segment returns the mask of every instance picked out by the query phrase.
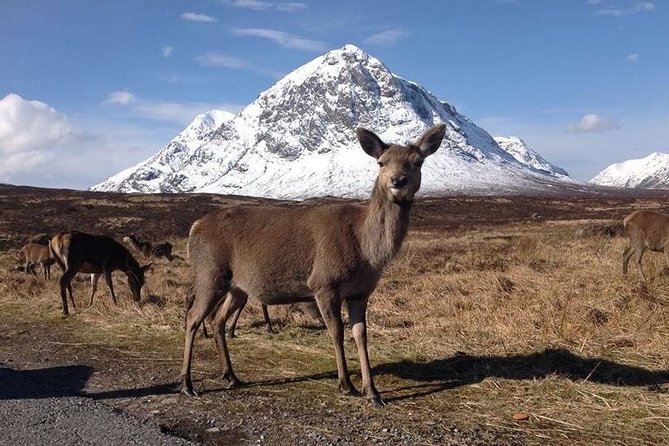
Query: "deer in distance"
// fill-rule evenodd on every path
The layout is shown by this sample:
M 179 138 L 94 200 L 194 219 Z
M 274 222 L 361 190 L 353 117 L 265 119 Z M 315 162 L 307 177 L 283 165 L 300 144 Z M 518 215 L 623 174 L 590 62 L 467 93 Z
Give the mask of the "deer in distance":
M 192 224 L 187 245 L 188 256 L 194 273 L 195 299 L 187 315 L 184 355 L 180 377 L 181 393 L 195 397 L 191 375 L 191 367 L 194 337 L 202 321 L 213 313 L 213 332 L 226 380 L 231 388 L 243 384 L 234 373 L 226 341 L 225 323 L 251 295 L 262 304 L 269 305 L 316 301 L 334 343 L 339 389 L 345 394 L 356 396 L 360 395 L 350 380 L 344 350 L 344 331 L 340 307 L 346 302 L 351 327 L 359 357 L 362 380 L 362 395 L 375 405 L 384 404 L 374 384 L 368 355 L 366 315 L 368 299 L 376 287 L 384 268 L 399 250 L 407 233 L 414 196 L 421 184 L 421 168 L 424 160 L 439 148 L 445 133 L 445 124 L 439 124 L 427 130 L 413 145 L 385 144 L 375 133 L 362 128 L 357 129 L 356 136 L 363 150 L 377 161 L 379 169 L 369 204 L 338 204 L 285 207 L 274 206 L 242 207 L 212 212 Z
M 623 220 L 624 227 L 629 239 L 630 245 L 623 251 L 623 275 L 627 276 L 628 264 L 630 259 L 634 254 L 635 262 L 639 274 L 643 281 L 647 281 L 646 277 L 642 269 L 641 260 L 646 249 L 657 252 L 663 252 L 669 267 L 669 215 L 652 211 L 639 210 L 631 213 Z
M 71 281 L 77 273 L 91 273 L 92 289 L 90 297 L 90 304 L 92 305 L 99 275 L 104 276 L 112 301 L 117 304 L 112 281 L 112 272 L 116 270 L 122 271 L 126 274 L 128 283 L 134 300 L 139 302 L 141 290 L 145 280 L 144 273 L 150 268 L 151 264 L 140 266 L 134 258 L 124 246 L 110 237 L 99 235 L 93 235 L 75 231 L 62 231 L 52 238 L 50 248 L 53 256 L 60 267 L 64 271 L 60 281 L 60 289 L 64 317 L 69 314 L 66 296 L 66 290 L 75 309 L 76 307 L 72 292 Z
M 33 243 L 25 244 L 20 251 L 25 259 L 25 274 L 34 273 L 33 266 L 40 265 L 45 280 L 50 280 L 51 276 L 50 271 L 51 265 L 55 264 L 55 260 L 51 255 L 50 250 L 48 245 Z
M 141 254 L 146 259 L 164 257 L 170 262 L 177 258 L 182 259 L 184 258 L 172 254 L 173 245 L 167 241 L 153 246 L 150 242 L 141 241 L 136 235 L 123 236 L 123 241 L 126 243 L 137 252 Z

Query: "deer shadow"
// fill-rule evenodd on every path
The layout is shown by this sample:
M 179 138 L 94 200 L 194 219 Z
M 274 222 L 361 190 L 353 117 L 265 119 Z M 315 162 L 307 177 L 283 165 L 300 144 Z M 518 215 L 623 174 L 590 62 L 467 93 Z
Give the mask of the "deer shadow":
M 669 381 L 669 370 L 655 371 L 636 366 L 628 365 L 601 358 L 588 358 L 579 356 L 565 349 L 547 349 L 543 351 L 525 355 L 501 356 L 474 356 L 458 352 L 452 357 L 425 362 L 401 361 L 379 365 L 373 368 L 373 375 L 392 375 L 396 377 L 420 383 L 394 390 L 417 390 L 405 395 L 388 398 L 389 402 L 429 395 L 466 385 L 478 383 L 489 377 L 493 377 L 514 380 L 529 380 L 557 376 L 573 381 L 587 381 L 603 384 L 619 386 L 646 386 L 649 391 L 663 391 L 659 386 Z

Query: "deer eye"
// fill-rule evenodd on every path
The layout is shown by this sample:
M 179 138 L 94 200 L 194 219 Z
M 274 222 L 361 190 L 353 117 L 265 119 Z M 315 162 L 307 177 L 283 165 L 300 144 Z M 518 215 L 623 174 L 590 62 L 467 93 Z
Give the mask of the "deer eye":
M 380 167 L 384 167 L 385 163 L 381 161 L 378 161 L 379 168 Z
M 414 163 L 415 167 L 419 168 L 422 167 L 423 163 L 423 160 L 419 160 L 421 161 L 415 161 Z

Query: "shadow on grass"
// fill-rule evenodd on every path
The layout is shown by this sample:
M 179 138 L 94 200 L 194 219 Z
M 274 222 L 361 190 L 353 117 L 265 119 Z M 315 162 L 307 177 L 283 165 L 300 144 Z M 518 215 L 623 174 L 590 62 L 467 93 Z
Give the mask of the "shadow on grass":
M 477 383 L 488 377 L 493 377 L 516 380 L 540 379 L 555 375 L 574 381 L 588 381 L 603 384 L 621 386 L 646 386 L 651 390 L 657 390 L 660 384 L 669 383 L 669 370 L 653 371 L 640 367 L 622 364 L 601 358 L 585 358 L 563 349 L 545 349 L 547 350 L 526 355 L 504 356 L 473 356 L 461 353 L 449 358 L 423 362 L 400 361 L 393 363 L 383 364 L 373 368 L 373 375 L 389 374 L 407 380 L 422 382 L 423 383 L 395 390 L 419 390 L 416 392 L 387 399 L 393 401 L 428 395 L 470 384 Z

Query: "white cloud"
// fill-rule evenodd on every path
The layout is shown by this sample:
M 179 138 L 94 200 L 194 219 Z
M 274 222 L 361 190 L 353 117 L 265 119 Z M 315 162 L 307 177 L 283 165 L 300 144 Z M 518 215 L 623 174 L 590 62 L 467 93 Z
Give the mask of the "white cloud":
M 590 113 L 582 116 L 582 118 L 577 122 L 570 123 L 567 128 L 568 133 L 603 133 L 620 129 L 621 125 L 613 120 L 606 118 L 594 113 Z
M 238 69 L 248 67 L 248 62 L 242 59 L 216 52 L 208 52 L 198 56 L 195 59 L 200 65 L 212 67 L 221 67 Z
M 595 14 L 599 15 L 608 16 L 618 17 L 646 12 L 651 12 L 655 11 L 655 4 L 652 2 L 637 2 L 628 7 L 612 6 L 607 6 L 596 10 Z M 589 2 L 587 3 L 592 5 L 599 4 L 599 2 L 593 3 Z
M 191 122 L 197 115 L 214 109 L 227 111 L 235 114 L 241 110 L 243 106 L 232 104 L 209 103 L 199 102 L 178 102 L 156 101 L 145 100 L 139 102 L 136 106 L 132 108 L 132 113 L 141 117 L 154 120 L 170 122 L 185 126 Z
M 188 21 L 192 21 L 206 23 L 216 22 L 218 20 L 212 17 L 205 14 L 201 14 L 192 12 L 181 13 L 181 18 Z
M 257 0 L 229 0 L 223 2 L 232 7 L 247 9 L 258 11 L 275 10 L 283 12 L 292 12 L 302 10 L 308 6 L 304 3 L 298 2 L 272 2 Z
M 164 58 L 170 57 L 173 52 L 174 48 L 175 47 L 169 46 L 163 46 L 162 50 L 162 54 Z
M 287 48 L 311 51 L 322 51 L 327 48 L 325 43 L 321 41 L 307 39 L 284 32 L 270 29 L 250 28 L 246 28 L 242 29 L 236 29 L 232 31 L 235 35 L 258 37 L 267 39 Z
M 626 58 L 626 61 L 630 63 L 635 63 L 637 62 L 639 58 L 639 54 L 637 53 L 631 53 L 633 54 L 629 54 Z
M 213 109 L 218 109 L 228 111 L 235 114 L 243 108 L 243 106 L 232 104 L 211 103 L 186 101 L 179 102 L 161 101 L 142 99 L 137 98 L 129 92 L 125 91 L 121 92 L 112 92 L 103 104 L 108 104 L 112 103 L 116 105 L 129 106 L 128 108 L 133 115 L 152 120 L 168 122 L 184 126 L 192 121 L 197 115 Z
M 2 161 L 0 165 L 0 178 L 4 178 L 13 173 L 28 170 L 47 161 L 49 157 L 48 151 L 68 140 L 72 133 L 72 129 L 66 117 L 43 102 L 32 100 L 26 100 L 15 94 L 9 94 L 0 100 L 0 157 Z
M 106 104 L 111 104 L 126 105 L 131 103 L 135 101 L 135 96 L 130 92 L 126 90 L 122 91 L 118 91 L 110 93 L 107 98 L 104 102 Z
M 365 39 L 365 43 L 370 44 L 376 44 L 381 45 L 388 44 L 392 44 L 409 35 L 405 30 L 399 29 L 389 29 L 372 35 Z

